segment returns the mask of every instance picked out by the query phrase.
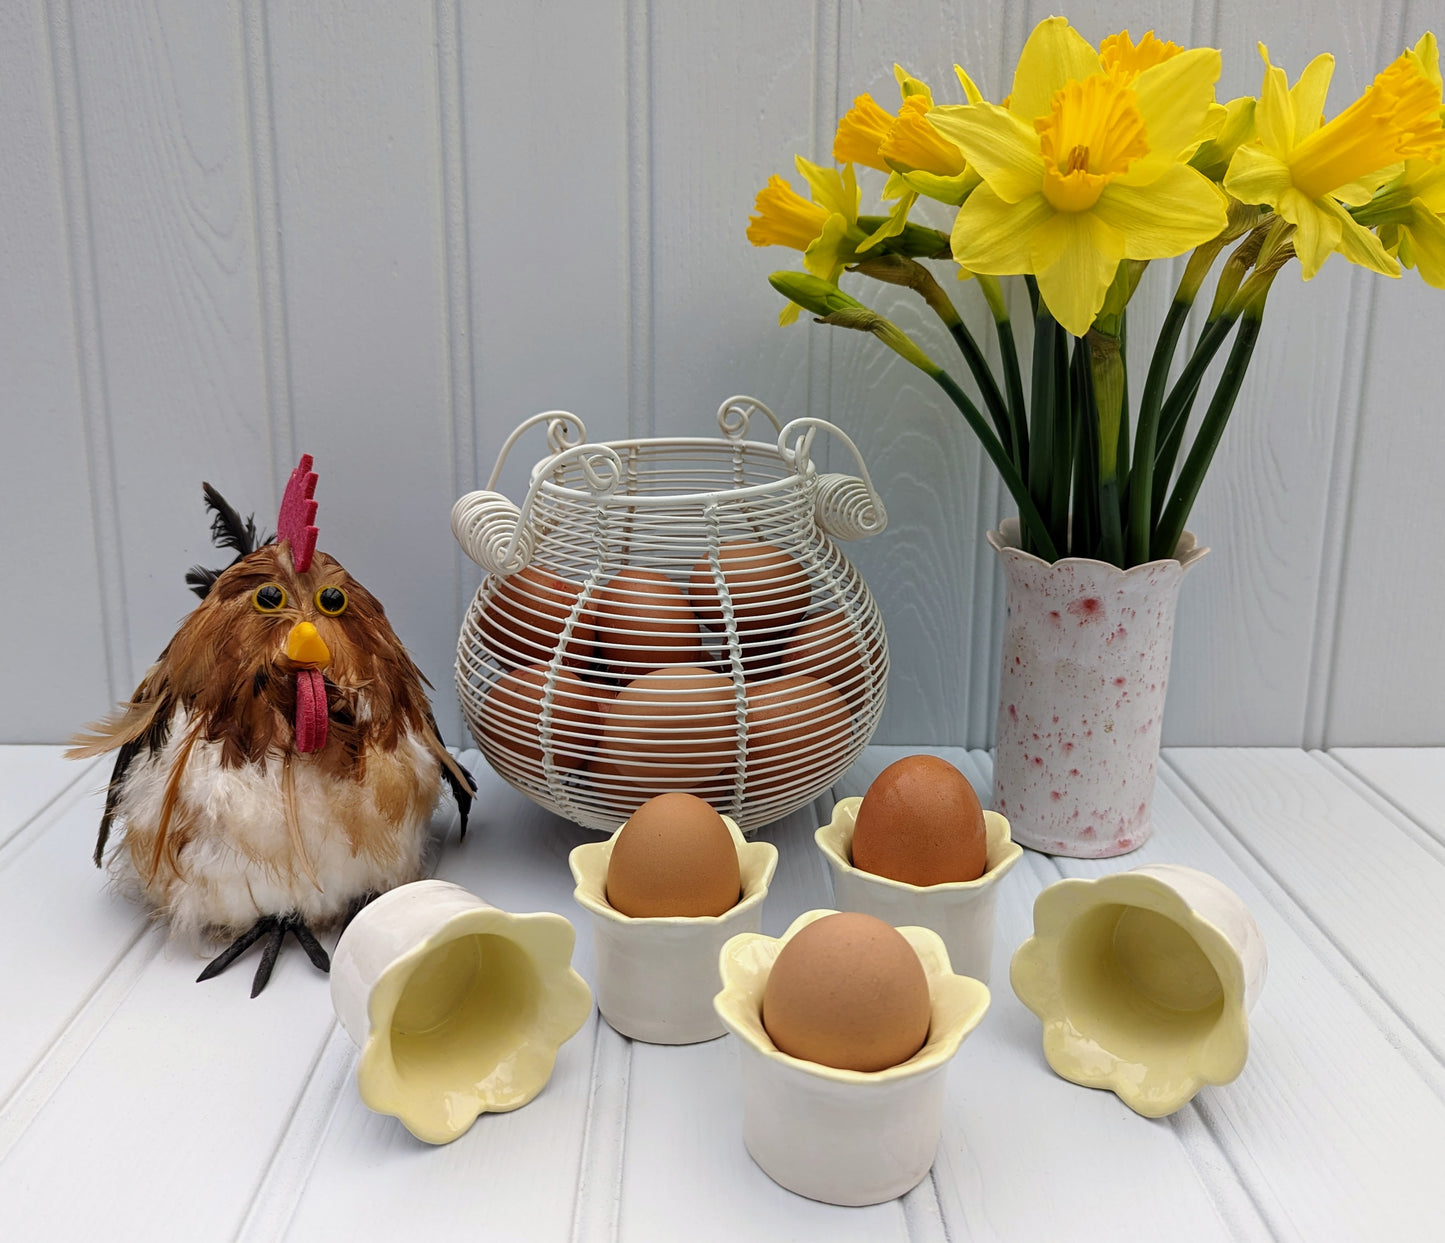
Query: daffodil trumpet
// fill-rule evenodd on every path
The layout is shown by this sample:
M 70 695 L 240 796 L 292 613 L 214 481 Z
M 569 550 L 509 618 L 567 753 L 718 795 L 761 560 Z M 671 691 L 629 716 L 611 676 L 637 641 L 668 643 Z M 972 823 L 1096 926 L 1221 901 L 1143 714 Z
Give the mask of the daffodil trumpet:
M 797 161 L 810 201 L 775 176 L 759 195 L 748 235 L 756 245 L 782 244 L 800 251 L 808 273 L 775 273 L 774 284 L 789 300 L 783 323 L 806 307 L 823 323 L 868 331 L 936 380 L 980 438 L 1019 507 L 1024 550 L 1043 556 L 1099 557 L 1123 567 L 1172 556 L 1231 414 L 1260 332 L 1266 297 L 1280 269 L 1297 258 L 1302 279 L 1311 280 L 1331 255 L 1392 277 L 1412 268 L 1429 284 L 1445 288 L 1445 97 L 1435 36 L 1428 33 L 1388 64 L 1358 99 L 1330 118 L 1325 107 L 1334 58 L 1317 56 L 1292 83 L 1263 46 L 1260 96 L 1215 101 L 1220 52 L 1122 32 L 1092 45 L 1062 17 L 1052 17 L 1029 33 L 1003 103 L 991 103 L 960 68 L 963 104 L 938 101 L 929 85 L 895 65 L 901 101 L 896 113 L 861 95 L 839 124 L 833 151 L 841 170 Z M 973 399 L 895 324 L 837 287 L 846 272 L 913 290 L 953 336 L 979 392 Z M 1130 300 L 1153 260 L 1188 257 L 1161 324 L 1134 410 L 1126 364 Z M 1002 374 L 995 373 L 970 327 L 971 316 L 923 265 L 949 259 L 980 294 L 994 322 Z M 1022 276 L 1028 289 L 1033 329 L 1029 396 L 1002 279 Z M 1190 314 L 1217 267 L 1207 318 L 1175 381 L 1170 382 Z M 856 167 L 881 173 L 886 215 L 863 215 Z M 954 212 L 947 234 L 909 219 L 917 203 L 930 199 Z M 1199 402 L 1212 362 L 1233 341 L 1208 404 Z M 1196 403 L 1206 409 L 1189 439 Z

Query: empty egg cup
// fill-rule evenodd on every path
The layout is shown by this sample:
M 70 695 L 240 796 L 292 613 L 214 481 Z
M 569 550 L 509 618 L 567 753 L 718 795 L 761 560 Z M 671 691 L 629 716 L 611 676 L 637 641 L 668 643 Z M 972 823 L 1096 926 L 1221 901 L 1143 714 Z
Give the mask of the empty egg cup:
M 861 796 L 838 800 L 831 821 L 817 830 L 814 838 L 830 867 L 835 904 L 839 909 L 870 914 L 893 925 L 918 925 L 933 929 L 942 938 L 954 971 L 988 983 L 994 940 L 997 884 L 1022 855 L 1022 848 L 1011 840 L 1009 822 L 999 813 L 983 811 L 987 840 L 986 870 L 977 880 L 918 886 L 869 873 L 852 865 L 851 847 Z
M 1034 906 L 1034 934 L 1014 953 L 1010 977 L 1016 995 L 1043 1021 L 1043 1048 L 1048 1063 L 1060 1076 L 1080 1085 L 1110 1089 L 1133 1110 L 1147 1117 L 1163 1117 L 1181 1108 L 1206 1084 L 1227 1084 L 1241 1073 L 1248 1054 L 1248 1013 L 1263 986 L 1267 963 L 1264 943 L 1253 917 L 1237 894 L 1208 874 L 1177 865 L 1155 865 L 1093 879 L 1065 879 L 1040 893 Z
M 606 841 L 582 844 L 572 850 L 568 860 L 576 882 L 575 900 L 592 914 L 599 1009 L 610 1025 L 624 1036 L 650 1043 L 679 1045 L 711 1040 L 726 1034 L 712 1003 L 718 986 L 718 956 L 725 942 L 736 934 L 758 931 L 761 921 L 761 906 L 777 864 L 778 852 L 772 844 L 747 841 L 732 818 L 722 817 L 738 851 L 742 895 L 736 905 L 720 916 L 630 918 L 609 905 L 606 893 L 607 872 L 618 830 Z
M 397 1117 L 415 1137 L 432 1144 L 447 1143 L 463 1134 L 481 1113 L 508 1111 L 528 1103 L 547 1084 L 560 1046 L 580 1029 L 592 1009 L 590 989 L 569 964 L 576 934 L 566 918 L 552 913 L 514 914 L 501 911 L 452 883 L 427 879 L 390 890 L 363 909 L 344 932 L 333 956 L 330 984 L 333 1009 L 361 1051 L 356 1075 L 362 1101 L 372 1110 Z
M 724 986 L 714 1002 L 719 1017 L 738 1038 L 741 1050 L 744 1143 L 757 1165 L 781 1186 L 814 1200 L 850 1207 L 878 1203 L 903 1195 L 926 1177 L 935 1157 L 944 1109 L 947 1067 L 965 1037 L 977 1026 L 989 1006 L 989 989 L 976 979 L 953 973 L 942 938 L 926 927 L 903 927 L 898 930 L 918 954 L 928 981 L 932 1015 L 927 1040 L 917 1054 L 900 1064 L 874 1073 L 838 1069 L 790 1056 L 777 1048 L 762 1025 L 761 1007 L 768 976 L 782 946 L 808 924 L 837 912 L 816 909 L 799 916 L 780 939 L 753 934 L 734 936 L 723 948 L 719 964 Z

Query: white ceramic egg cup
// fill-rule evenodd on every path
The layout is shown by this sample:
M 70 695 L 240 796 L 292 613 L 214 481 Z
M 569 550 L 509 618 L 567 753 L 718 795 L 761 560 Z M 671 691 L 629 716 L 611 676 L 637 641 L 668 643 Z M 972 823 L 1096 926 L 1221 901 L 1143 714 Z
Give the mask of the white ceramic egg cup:
M 719 964 L 724 987 L 715 1000 L 716 1011 L 741 1046 L 745 1146 L 759 1167 L 781 1186 L 814 1200 L 851 1207 L 879 1203 L 904 1194 L 926 1177 L 935 1157 L 944 1109 L 947 1067 L 965 1037 L 978 1025 L 990 1003 L 989 989 L 976 979 L 953 973 L 942 938 L 926 927 L 903 927 L 898 930 L 918 954 L 928 981 L 932 1016 L 926 1044 L 911 1059 L 876 1073 L 842 1070 L 789 1056 L 778 1049 L 762 1025 L 761 1010 L 766 981 L 780 950 L 801 929 L 835 911 L 815 910 L 798 917 L 780 939 L 753 934 L 738 935 L 724 945 Z
M 576 935 L 568 919 L 553 913 L 512 914 L 495 908 L 457 885 L 425 879 L 388 891 L 358 913 L 341 937 L 332 960 L 330 990 L 334 1011 L 361 1052 L 356 1075 L 362 1101 L 372 1110 L 397 1117 L 415 1137 L 432 1144 L 447 1143 L 464 1133 L 481 1113 L 513 1110 L 530 1101 L 548 1083 L 560 1046 L 578 1031 L 592 1010 L 590 989 L 569 963 Z
M 835 904 L 839 909 L 870 914 L 893 925 L 918 925 L 933 929 L 942 938 L 954 971 L 988 983 L 994 940 L 998 884 L 1022 855 L 1022 848 L 1011 840 L 1009 821 L 997 813 L 985 810 L 984 816 L 987 839 L 986 871 L 978 879 L 923 887 L 879 876 L 854 867 L 851 861 L 851 847 L 861 796 L 838 800 L 830 823 L 817 829 L 814 839 L 829 865 Z
M 568 861 L 576 881 L 575 900 L 592 914 L 599 1009 L 610 1025 L 621 1034 L 647 1043 L 681 1045 L 713 1040 L 726 1032 L 712 1004 L 718 985 L 718 958 L 724 943 L 737 934 L 757 931 L 761 925 L 761 907 L 777 864 L 778 850 L 770 843 L 746 841 L 735 820 L 722 817 L 737 848 L 742 894 L 737 904 L 721 916 L 631 918 L 607 903 L 606 876 L 619 827 L 606 841 L 582 844 L 571 851 Z
M 1239 896 L 1211 875 L 1180 865 L 1153 865 L 1089 880 L 1067 879 L 1049 886 L 1035 899 L 1034 934 L 1014 953 L 1010 974 L 1015 993 L 1042 1021 L 1046 1060 L 1059 1076 L 1084 1086 L 1112 1089 L 1128 1106 L 1146 1117 L 1162 1117 L 1182 1108 L 1205 1084 L 1227 1084 L 1241 1073 L 1248 1055 L 1248 1014 L 1263 985 L 1267 969 L 1266 949 L 1257 924 Z

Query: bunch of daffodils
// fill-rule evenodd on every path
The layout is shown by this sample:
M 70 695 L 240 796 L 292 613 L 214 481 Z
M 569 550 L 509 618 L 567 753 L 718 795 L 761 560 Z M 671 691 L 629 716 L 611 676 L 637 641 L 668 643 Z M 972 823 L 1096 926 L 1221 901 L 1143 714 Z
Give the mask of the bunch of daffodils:
M 1381 72 L 1362 96 L 1327 122 L 1323 116 L 1334 58 L 1315 57 L 1292 85 L 1261 44 L 1265 72 L 1259 96 L 1215 102 L 1221 54 L 1121 32 L 1095 48 L 1062 17 L 1042 21 L 1026 41 L 1006 100 L 990 104 L 963 70 L 956 69 L 965 104 L 936 103 L 929 86 L 895 66 L 901 99 L 894 113 L 863 94 L 839 123 L 833 153 L 842 171 L 797 159 L 809 198 L 775 175 L 760 193 L 746 234 L 754 245 L 781 245 L 802 251 L 804 271 L 774 272 L 770 283 L 789 300 L 782 323 L 807 310 L 821 322 L 868 331 L 939 383 L 979 437 L 1019 507 L 1027 548 L 1046 559 L 1091 555 L 1124 567 L 1172 555 L 1232 409 L 1258 335 L 1267 296 L 1277 274 L 1294 258 L 1309 281 L 1332 253 L 1391 277 L 1412 266 L 1430 285 L 1445 288 L 1445 114 L 1437 41 L 1428 33 Z M 940 317 L 960 349 L 983 408 L 899 327 L 840 288 L 845 271 L 910 288 Z M 1132 413 L 1124 361 L 1128 304 L 1149 261 L 1189 255 Z M 995 372 L 924 260 L 949 259 L 979 290 L 995 322 L 1001 367 Z M 1034 314 L 1029 400 L 1001 277 L 1022 275 Z M 1212 302 L 1198 342 L 1172 384 L 1168 381 L 1187 316 L 1221 256 Z M 856 165 L 886 173 L 885 214 L 861 215 Z M 920 196 L 958 209 L 950 235 L 908 219 Z M 1228 357 L 1180 462 L 1193 412 L 1210 363 L 1232 337 Z

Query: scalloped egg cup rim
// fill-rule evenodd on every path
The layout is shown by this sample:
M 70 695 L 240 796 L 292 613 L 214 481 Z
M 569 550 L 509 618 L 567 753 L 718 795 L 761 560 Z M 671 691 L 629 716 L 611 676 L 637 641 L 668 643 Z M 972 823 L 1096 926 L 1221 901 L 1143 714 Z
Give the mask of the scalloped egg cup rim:
M 907 1060 L 878 1071 L 859 1071 L 835 1067 L 793 1056 L 780 1050 L 767 1034 L 761 1018 L 761 994 L 754 1004 L 744 985 L 758 975 L 738 961 L 749 946 L 759 946 L 767 957 L 769 970 L 784 945 L 805 926 L 840 911 L 816 908 L 797 917 L 780 938 L 746 932 L 730 939 L 720 952 L 719 967 L 724 986 L 714 999 L 714 1008 L 728 1030 L 766 1059 L 820 1079 L 864 1087 L 881 1087 L 943 1068 L 956 1055 L 964 1039 L 980 1024 L 991 1003 L 991 990 L 979 980 L 953 972 L 943 939 L 930 928 L 910 925 L 896 928 L 919 956 L 928 982 L 930 1001 L 930 1027 L 923 1046 Z M 953 1020 L 938 1030 L 938 1002 L 953 999 L 958 1008 Z
M 920 886 L 880 875 L 858 867 L 851 862 L 851 847 L 857 812 L 863 800 L 861 796 L 852 796 L 836 802 L 831 820 L 816 830 L 813 839 L 831 866 L 872 883 L 907 893 L 919 895 L 965 893 L 982 889 L 1001 880 L 1023 855 L 1023 847 L 1012 839 L 1009 821 L 999 813 L 987 809 L 983 810 L 987 840 L 987 869 L 977 878 L 967 881 L 942 882 L 928 886 Z
M 749 859 L 761 864 L 751 882 L 743 877 L 739 900 L 725 912 L 714 916 L 660 916 L 642 917 L 628 916 L 610 905 L 606 898 L 606 875 L 615 843 L 626 822 L 603 841 L 582 843 L 569 852 L 569 865 L 575 880 L 574 901 L 593 914 L 618 924 L 662 926 L 713 925 L 722 924 L 760 905 L 766 896 L 778 862 L 778 850 L 771 843 L 748 840 L 732 817 L 719 813 L 737 850 L 740 873 L 747 868 Z M 600 899 L 589 891 L 595 883 L 601 895 Z

